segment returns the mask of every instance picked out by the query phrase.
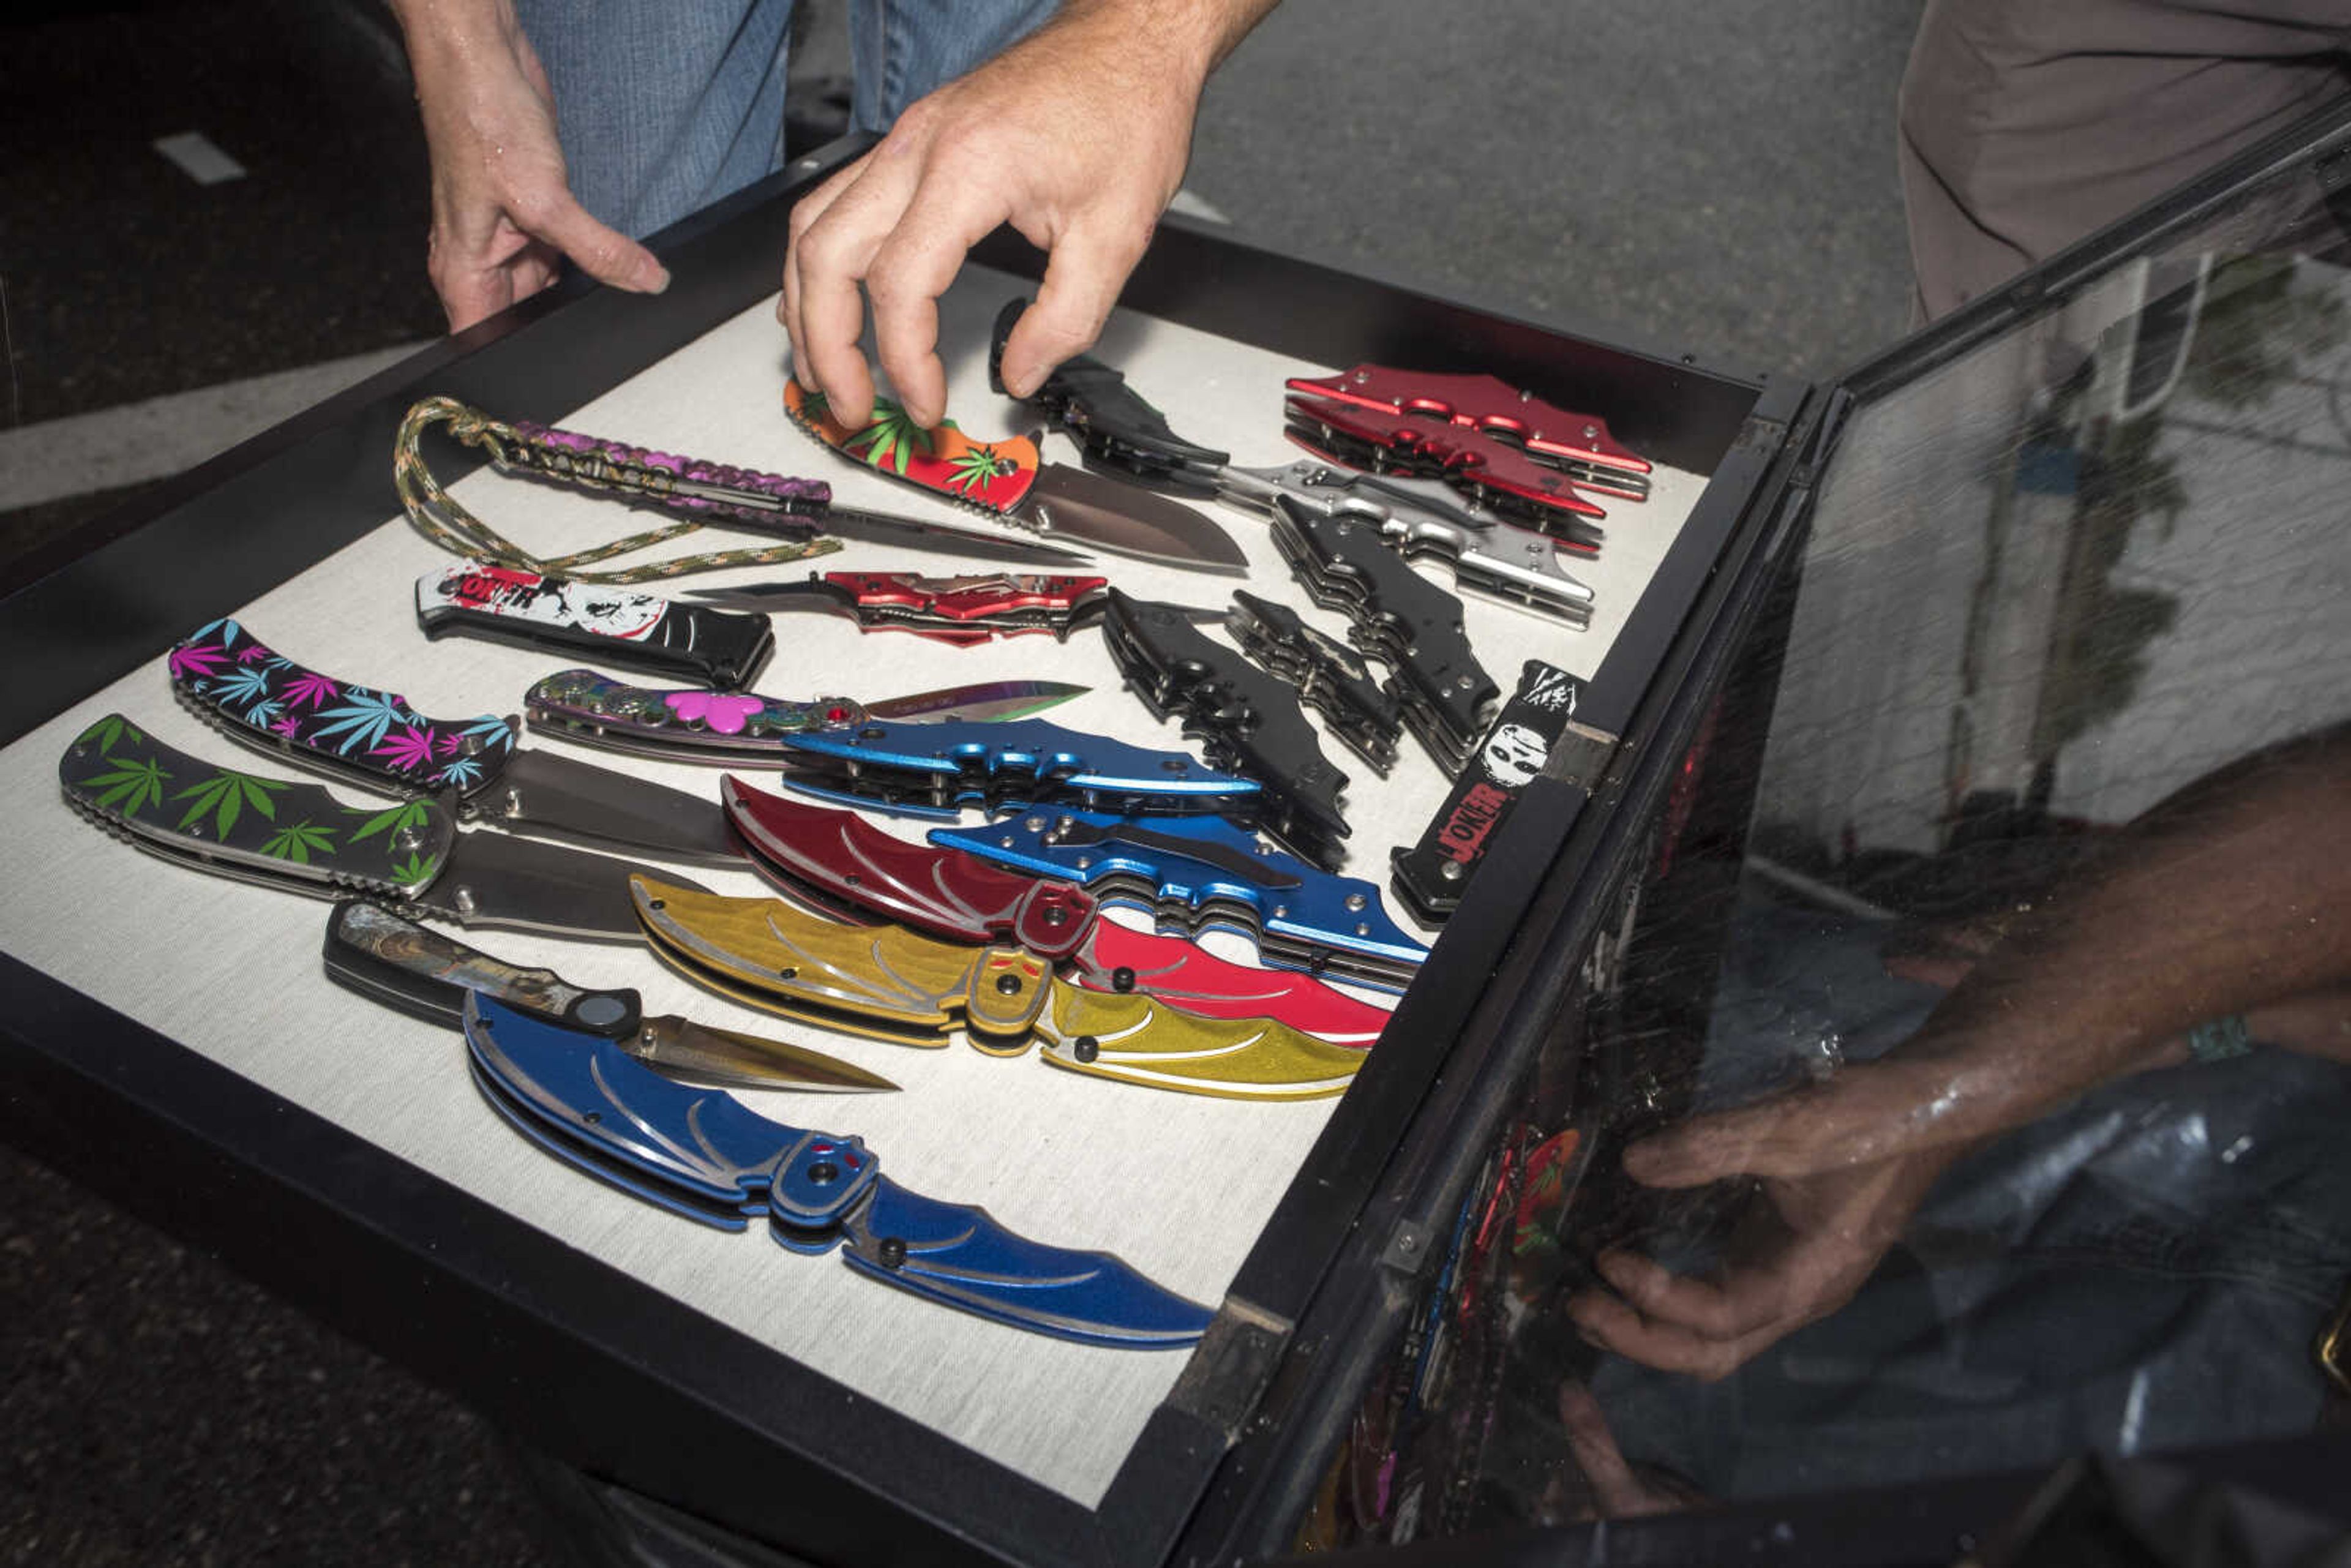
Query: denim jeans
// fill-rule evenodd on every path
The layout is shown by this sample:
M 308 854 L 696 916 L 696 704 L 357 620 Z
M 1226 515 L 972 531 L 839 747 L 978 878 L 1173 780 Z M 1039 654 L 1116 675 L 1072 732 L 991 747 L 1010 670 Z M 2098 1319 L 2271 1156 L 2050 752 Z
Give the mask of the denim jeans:
M 2309 1349 L 2351 1267 L 2351 1068 L 2337 1061 L 2258 1048 L 2251 1056 L 2145 1073 L 2109 1083 L 1960 1160 L 1927 1197 L 1897 1248 L 1844 1310 L 1779 1342 L 1724 1381 L 1708 1385 L 1608 1358 L 1593 1385 L 1628 1456 L 1679 1470 L 1717 1498 L 1746 1498 L 2047 1466 L 2086 1447 L 2126 1455 L 2305 1431 L 2319 1415 L 2325 1387 Z M 1824 1049 L 1849 1060 L 1878 1055 L 1917 1029 L 1937 994 L 1886 977 L 1878 955 L 1883 927 L 1792 909 L 1750 894 L 1744 900 L 1719 997 L 1701 1098 L 1711 1104 L 1744 1099 L 1811 1069 Z
M 640 238 L 777 170 L 781 164 L 786 79 L 792 0 L 517 0 L 521 23 L 550 77 L 560 138 L 574 193 L 593 215 Z M 981 63 L 1044 20 L 1055 8 L 1055 0 L 849 0 L 849 24 L 855 78 L 854 121 L 858 129 L 883 131 L 910 103 Z

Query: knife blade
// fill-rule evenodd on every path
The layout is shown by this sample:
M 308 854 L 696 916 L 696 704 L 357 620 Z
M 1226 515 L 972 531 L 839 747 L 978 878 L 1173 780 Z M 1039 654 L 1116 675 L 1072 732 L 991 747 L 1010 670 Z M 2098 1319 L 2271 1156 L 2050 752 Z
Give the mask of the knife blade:
M 1195 629 L 1179 607 L 1140 601 L 1112 589 L 1102 629 L 1104 640 L 1128 686 L 1156 718 L 1180 715 L 1185 737 L 1200 740 L 1209 764 L 1243 773 L 1263 785 L 1254 824 L 1302 856 L 1333 868 L 1344 853 L 1340 842 L 1353 833 L 1342 809 L 1347 778 L 1323 753 L 1294 687 Z
M 1062 981 L 1044 959 L 1002 944 L 976 949 L 888 925 L 855 925 L 803 911 L 779 899 L 729 898 L 692 892 L 641 874 L 632 884 L 645 933 L 658 955 L 687 977 L 748 1005 L 908 1045 L 942 1048 L 958 1029 L 984 1054 L 1019 1057 L 1036 1040 L 1050 1062 L 1080 1072 L 1212 1096 L 1262 1100 L 1323 1098 L 1343 1092 L 1364 1055 L 1269 1019 L 1206 1019 L 1178 1010 L 1144 994 L 1096 992 Z
M 1177 812 L 1254 813 L 1263 790 L 1259 782 L 1210 768 L 1184 753 L 1155 751 L 1029 719 L 998 725 L 870 723 L 858 727 L 785 736 L 786 782 L 798 790 L 850 804 L 869 804 L 907 814 L 953 818 L 967 806 L 988 810 L 1063 802 L 1088 810 L 1113 808 L 1138 814 Z
M 657 856 L 703 864 L 737 864 L 741 856 L 714 800 L 542 750 L 518 747 L 513 721 L 490 715 L 459 722 L 426 718 L 399 695 L 323 675 L 275 653 L 233 618 L 203 627 L 173 647 L 166 662 L 175 695 L 222 733 L 242 744 L 377 790 L 406 795 L 449 790 L 460 819 L 521 833 L 614 843 Z
M 967 944 L 1014 946 L 1062 967 L 1076 983 L 1096 990 L 1147 993 L 1196 1016 L 1273 1019 L 1334 1043 L 1368 1047 L 1385 1025 L 1387 1013 L 1295 970 L 1275 972 L 1228 961 L 1186 940 L 1136 932 L 1097 916 L 1094 898 L 1068 882 L 999 870 L 962 851 L 910 842 L 882 831 L 853 813 L 768 794 L 730 776 L 721 783 L 721 800 L 759 868 L 796 894 L 814 897 L 822 906 L 883 917 L 927 934 Z
M 1248 570 L 1247 557 L 1211 519 L 1186 506 L 1079 468 L 1043 464 L 1034 441 L 1020 435 L 992 443 L 975 442 L 949 421 L 929 431 L 913 424 L 898 403 L 877 397 L 873 416 L 864 428 L 852 432 L 834 418 L 822 394 L 809 392 L 795 380 L 787 382 L 784 404 L 794 422 L 824 444 L 880 471 L 1047 536 L 1077 538 L 1095 547 L 1179 567 L 1238 573 Z
M 1390 917 L 1374 883 L 1320 871 L 1224 821 L 1207 816 L 1135 820 L 1107 814 L 1065 810 L 1030 812 L 979 825 L 936 828 L 926 835 L 933 843 L 965 851 L 989 863 L 1041 876 L 1077 882 L 1100 900 L 1149 910 L 1164 930 L 1232 929 L 1256 941 L 1264 962 L 1401 991 L 1412 981 L 1428 949 Z
M 422 399 L 405 416 L 398 445 L 403 453 L 416 453 L 423 428 L 444 423 L 453 439 L 483 451 L 493 467 L 502 474 L 602 493 L 699 517 L 721 518 L 758 531 L 803 538 L 823 528 L 847 536 L 877 535 L 900 548 L 941 551 L 980 559 L 1084 564 L 1084 555 L 1040 541 L 1023 539 L 935 519 L 897 515 L 835 505 L 829 484 L 667 454 L 525 421 L 501 422 L 446 397 Z
M 743 694 L 644 688 L 616 681 L 590 669 L 576 668 L 544 677 L 526 694 L 525 707 L 532 725 L 578 743 L 682 762 L 781 764 L 790 737 L 811 731 L 860 729 L 881 718 L 913 724 L 1002 723 L 1056 705 L 1090 690 L 1085 686 L 1048 681 L 1015 680 L 973 684 L 880 701 L 869 706 L 846 697 L 819 697 L 804 703 Z
M 845 572 L 810 573 L 804 581 L 762 583 L 692 591 L 688 596 L 700 601 L 759 612 L 813 612 L 848 617 L 863 631 L 897 630 L 958 645 L 976 645 L 1001 637 L 1046 632 L 1064 642 L 1073 630 L 1099 620 L 1109 579 L 1086 576 L 1047 576 L 998 573 L 941 578 L 904 572 Z M 1215 612 L 1189 610 L 1195 619 L 1214 618 Z
M 687 1218 L 736 1232 L 764 1212 L 773 1238 L 789 1251 L 814 1257 L 836 1249 L 857 1272 L 932 1301 L 1052 1337 L 1125 1348 L 1177 1348 L 1196 1343 L 1214 1315 L 1209 1309 L 1164 1289 L 1109 1253 L 1075 1251 L 1022 1238 L 977 1207 L 926 1198 L 896 1184 L 861 1138 L 801 1129 L 758 1114 L 726 1093 L 669 1082 L 630 1059 L 607 1040 L 566 1030 L 477 994 L 468 998 L 464 1028 L 475 1082 L 495 1111 L 538 1145 L 593 1176 Z
M 459 832 L 455 815 L 436 800 L 423 797 L 386 807 L 349 805 L 319 786 L 223 768 L 159 742 L 121 714 L 111 714 L 85 729 L 59 758 L 59 784 L 70 806 L 136 847 L 208 873 L 321 897 L 343 897 L 355 889 L 397 901 L 399 905 L 465 926 L 517 929 L 596 940 L 632 942 L 640 935 L 626 880 L 638 868 L 624 861 L 503 835 Z
M 346 899 L 330 910 L 323 947 L 325 971 L 336 982 L 388 1007 L 452 1027 L 461 1026 L 466 996 L 476 990 L 540 1021 L 610 1040 L 632 1059 L 669 1073 L 726 1086 L 831 1092 L 893 1091 L 898 1085 L 848 1061 L 806 1047 L 700 1024 L 675 1015 L 647 1017 L 635 989 L 583 989 L 544 967 L 526 968 L 505 962 L 365 900 Z
M 436 640 L 454 632 L 529 647 L 579 653 L 622 666 L 695 680 L 721 690 L 734 690 L 756 674 L 774 647 L 773 631 L 766 619 L 710 605 L 684 605 L 642 591 L 577 581 L 477 559 L 436 568 L 415 580 L 416 617 L 423 632 Z

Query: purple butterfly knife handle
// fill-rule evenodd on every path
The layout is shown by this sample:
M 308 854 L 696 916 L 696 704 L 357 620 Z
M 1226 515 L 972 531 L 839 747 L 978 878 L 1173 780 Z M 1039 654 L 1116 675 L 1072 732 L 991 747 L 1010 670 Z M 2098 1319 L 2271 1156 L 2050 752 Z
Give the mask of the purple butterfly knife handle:
M 510 426 L 529 447 L 521 456 L 525 471 L 632 491 L 679 511 L 758 521 L 770 521 L 778 512 L 810 517 L 811 527 L 832 500 L 828 482 L 783 476 L 661 452 L 526 421 L 515 421 Z

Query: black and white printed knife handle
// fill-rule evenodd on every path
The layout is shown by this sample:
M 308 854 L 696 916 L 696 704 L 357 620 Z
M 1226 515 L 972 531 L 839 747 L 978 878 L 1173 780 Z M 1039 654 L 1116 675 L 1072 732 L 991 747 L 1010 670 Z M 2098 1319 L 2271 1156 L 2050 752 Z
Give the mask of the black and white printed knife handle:
M 514 753 L 514 723 L 494 716 L 455 721 L 424 718 L 397 694 L 340 680 L 297 664 L 262 643 L 233 618 L 213 622 L 174 646 L 166 659 L 174 693 L 186 706 L 234 740 L 373 789 L 410 796 L 449 790 L 469 795 L 496 779 Z
M 737 689 L 756 674 L 773 648 L 773 632 L 767 616 L 676 602 L 629 588 L 587 583 L 479 561 L 465 561 L 425 572 L 416 582 L 416 613 L 421 627 L 434 639 L 454 632 L 595 657 L 600 662 L 692 680 L 719 691 Z
M 326 971 L 337 982 L 399 1010 L 455 1027 L 461 1024 L 467 994 L 481 991 L 513 1008 L 556 1025 L 609 1038 L 623 1039 L 636 1031 L 642 1018 L 641 998 L 635 989 L 590 990 L 570 984 L 550 970 L 511 965 L 364 900 L 345 900 L 331 910 L 322 950 Z

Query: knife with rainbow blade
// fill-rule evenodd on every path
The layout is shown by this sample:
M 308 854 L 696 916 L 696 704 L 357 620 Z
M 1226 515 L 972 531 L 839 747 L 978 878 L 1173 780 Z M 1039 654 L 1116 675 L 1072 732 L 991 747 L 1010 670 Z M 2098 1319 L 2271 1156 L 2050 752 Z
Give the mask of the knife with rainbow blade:
M 1333 1096 L 1345 1090 L 1365 1055 L 1268 1019 L 1210 1019 L 1184 1012 L 1144 994 L 1094 991 L 1061 980 L 1043 958 L 1003 944 L 977 949 L 887 925 L 855 925 L 804 911 L 778 898 L 725 898 L 639 875 L 630 884 L 639 920 L 657 956 L 696 983 L 749 1005 L 852 1032 L 915 1046 L 943 1047 L 957 1029 L 985 1054 L 1023 1055 L 1035 1041 L 1046 1061 L 1079 1072 L 1186 1092 L 1249 1100 L 1299 1100 Z
M 1196 1343 L 1214 1314 L 1208 1308 L 1167 1291 L 1109 1253 L 1067 1249 L 1019 1236 L 978 1207 L 926 1198 L 894 1183 L 862 1139 L 795 1127 L 756 1113 L 726 1092 L 670 1082 L 627 1057 L 609 1040 L 549 1024 L 477 993 L 468 998 L 463 1023 L 475 1080 L 492 1107 L 527 1138 L 574 1166 L 674 1213 L 731 1231 L 764 1212 L 775 1239 L 789 1251 L 815 1256 L 836 1249 L 855 1271 L 928 1301 L 1052 1337 L 1125 1348 L 1181 1348 Z
M 721 783 L 721 803 L 757 865 L 795 894 L 812 895 L 825 907 L 896 921 L 915 930 L 963 943 L 1015 946 L 1064 969 L 1080 986 L 1121 994 L 1143 992 L 1204 1018 L 1270 1018 L 1335 1043 L 1370 1046 L 1385 1025 L 1387 1012 L 1296 971 L 1265 969 L 1224 959 L 1188 940 L 1137 931 L 1097 916 L 1095 898 L 1069 882 L 1001 871 L 965 852 L 897 839 L 848 811 L 772 795 L 729 777 Z

